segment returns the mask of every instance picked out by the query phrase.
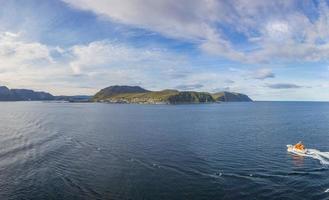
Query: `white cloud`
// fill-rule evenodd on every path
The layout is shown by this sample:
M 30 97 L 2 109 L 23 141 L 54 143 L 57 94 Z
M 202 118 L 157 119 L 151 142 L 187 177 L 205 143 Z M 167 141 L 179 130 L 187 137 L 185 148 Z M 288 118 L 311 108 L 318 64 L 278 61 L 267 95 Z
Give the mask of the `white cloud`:
M 4 32 L 0 32 L 0 77 L 1 83 L 11 87 L 20 87 L 36 89 L 49 89 L 49 82 L 51 82 L 53 78 L 58 76 L 60 74 L 65 74 L 63 68 L 61 68 L 51 56 L 51 51 L 57 48 L 52 48 L 40 43 L 36 42 L 27 41 L 23 40 L 20 33 Z
M 156 1 L 150 0 L 133 0 L 129 1 L 113 0 L 108 1 L 106 0 L 96 0 L 92 1 L 86 0 L 63 0 L 73 6 L 85 10 L 90 10 L 104 18 L 108 17 L 116 21 L 126 24 L 135 25 L 154 31 L 162 33 L 169 36 L 189 39 L 198 40 L 210 36 L 214 30 L 212 28 L 207 22 L 216 20 L 216 13 L 214 9 L 218 6 L 219 2 L 212 0 L 203 1 L 195 0 L 183 0 L 178 3 L 174 0 L 160 0 Z
M 110 69 L 117 68 L 124 69 L 128 67 L 134 67 L 135 69 L 147 67 L 152 66 L 156 68 L 158 66 L 164 66 L 166 63 L 168 68 L 173 65 L 177 65 L 182 62 L 184 62 L 182 57 L 176 56 L 169 53 L 162 49 L 135 48 L 130 46 L 114 42 L 105 40 L 99 41 L 92 42 L 86 45 L 76 45 L 70 48 L 70 53 L 72 57 L 72 60 L 69 64 L 72 69 L 74 74 L 86 73 L 103 69 Z M 170 59 L 175 56 L 175 61 Z
M 203 69 L 198 66 L 195 71 L 193 64 L 189 63 L 188 59 L 178 54 L 173 54 L 163 49 L 157 49 L 139 48 L 106 40 L 93 42 L 85 45 L 78 45 L 74 46 L 69 49 L 71 59 L 68 65 L 75 78 L 84 80 L 84 84 L 100 88 L 110 85 L 116 84 L 129 85 L 140 85 L 148 89 L 155 90 L 160 90 L 166 88 L 172 89 L 179 88 L 187 90 L 210 91 L 214 91 L 220 87 L 233 89 L 233 91 L 246 92 L 247 85 L 241 76 L 239 72 L 234 71 L 230 72 L 214 70 Z
M 267 34 L 270 39 L 278 40 L 282 40 L 290 37 L 290 32 L 288 24 L 284 22 L 280 22 L 278 21 L 276 22 L 271 22 L 266 25 L 266 30 Z
M 0 48 L 1 55 L 1 61 L 6 61 L 6 67 L 0 66 L 0 77 L 1 83 L 6 84 L 11 87 L 21 87 L 49 91 L 55 94 L 92 94 L 101 88 L 115 84 L 140 85 L 148 89 L 154 90 L 158 90 L 166 88 L 174 88 L 178 86 L 185 86 L 191 89 L 213 92 L 222 89 L 245 93 L 254 98 L 259 98 L 273 93 L 264 90 L 264 87 L 257 85 L 257 80 L 245 79 L 246 75 L 251 73 L 251 71 L 241 69 L 241 67 L 228 70 L 212 69 L 202 68 L 202 66 L 193 66 L 186 57 L 176 53 L 174 54 L 164 49 L 145 48 L 139 48 L 124 44 L 107 40 L 96 41 L 83 45 L 76 45 L 65 48 L 52 47 L 41 43 L 23 40 L 20 34 L 8 33 L 1 33 Z M 271 76 L 271 70 L 266 68 L 257 70 L 258 78 L 267 76 Z M 62 57 L 66 58 L 62 60 L 51 56 L 51 51 L 55 51 Z M 7 52 L 12 52 L 17 55 L 9 59 Z M 300 90 L 305 92 L 303 87 Z M 23 52 L 21 49 L 28 50 Z M 198 67 L 196 71 L 194 67 Z
M 124 44 L 105 40 L 92 42 L 85 45 L 76 45 L 65 48 L 54 47 L 45 45 L 37 42 L 26 41 L 18 34 L 10 33 L 0 33 L 0 79 L 2 84 L 6 84 L 10 87 L 19 87 L 50 91 L 56 94 L 69 94 L 94 93 L 101 88 L 114 84 L 143 85 L 151 89 L 161 89 L 166 86 L 170 86 L 170 80 L 175 79 L 183 74 L 185 77 L 188 68 L 188 64 L 185 57 L 171 53 L 164 49 L 146 48 L 138 48 Z M 58 54 L 55 58 L 51 56 L 54 51 Z
M 150 89 L 162 89 L 165 87 L 174 87 L 174 82 L 172 81 L 184 78 L 191 70 L 186 58 L 178 54 L 173 54 L 164 49 L 145 48 L 139 48 L 124 44 L 105 40 L 92 42 L 86 45 L 78 45 L 74 46 L 69 49 L 71 60 L 67 64 L 71 69 L 71 74 L 78 78 L 84 79 L 85 84 L 100 88 L 110 85 L 116 84 L 135 85 L 140 85 Z
M 278 61 L 285 62 L 293 60 L 314 61 L 324 60 L 329 58 L 328 50 L 329 46 L 329 30 L 328 26 L 329 12 L 328 6 L 324 1 L 320 1 L 320 5 L 302 3 L 297 0 L 286 0 L 270 1 L 254 0 L 250 1 L 238 0 L 227 1 L 211 0 L 185 0 L 181 1 L 169 0 L 133 0 L 129 1 L 113 0 L 62 0 L 70 5 L 77 8 L 94 12 L 102 18 L 154 31 L 169 37 L 188 40 L 199 45 L 201 49 L 208 53 L 228 58 L 229 59 L 243 62 L 254 63 L 269 62 L 273 60 Z M 236 47 L 230 36 L 225 34 L 225 29 L 221 28 L 218 24 L 230 27 L 235 33 L 243 34 L 254 48 L 253 50 L 245 51 Z M 312 20 L 297 7 L 303 5 L 308 8 L 313 8 L 319 17 Z
M 174 0 L 161 0 L 157 1 L 147 0 L 134 0 L 130 1 L 112 0 L 111 1 L 101 0 L 90 1 L 86 0 L 63 0 L 68 3 L 68 4 L 83 10 L 90 10 L 98 14 L 103 18 L 107 18 L 118 22 L 143 28 L 160 33 L 166 36 L 176 38 L 192 41 L 199 44 L 201 48 L 210 52 L 214 51 L 224 53 L 228 52 L 226 56 L 233 56 L 233 50 L 229 43 L 223 39 L 221 35 L 217 30 L 215 23 L 221 18 L 226 16 L 224 12 L 217 12 L 223 6 L 229 6 L 222 2 L 214 0 L 205 0 L 201 1 L 197 0 L 183 0 L 178 2 Z
M 3 32 L 5 33 L 0 33 L 0 69 L 8 69 L 15 66 L 20 66 L 22 67 L 27 66 L 34 62 L 52 62 L 49 49 L 44 45 L 34 42 L 25 42 L 20 40 L 19 34 L 12 33 L 8 32 Z
M 252 72 L 252 76 L 254 79 L 258 79 L 263 80 L 269 78 L 274 78 L 275 76 L 275 75 L 272 71 L 271 69 L 267 68 L 261 68 L 259 69 L 255 70 L 257 71 Z
M 276 98 L 286 94 L 276 94 L 275 90 L 272 92 L 267 91 L 252 80 L 245 80 L 244 75 L 249 71 L 233 68 L 231 70 L 205 69 L 199 68 L 195 70 L 185 57 L 168 52 L 163 49 L 159 49 L 137 48 L 129 45 L 108 41 L 97 41 L 84 45 L 77 45 L 63 49 L 55 47 L 51 47 L 35 42 L 30 42 L 21 40 L 19 35 L 15 36 L 15 40 L 5 39 L 9 46 L 16 46 L 11 43 L 18 43 L 23 46 L 44 47 L 42 48 L 35 48 L 32 52 L 38 52 L 37 49 L 48 52 L 47 54 L 37 53 L 33 53 L 32 59 L 27 59 L 26 56 L 17 56 L 14 62 L 9 62 L 10 66 L 3 72 L 0 71 L 0 79 L 2 84 L 6 84 L 11 87 L 18 87 L 49 91 L 55 94 L 92 94 L 104 87 L 115 84 L 140 85 L 148 89 L 154 90 L 158 90 L 166 88 L 176 88 L 185 86 L 186 89 L 192 89 L 212 92 L 220 90 L 228 90 L 245 93 L 249 95 L 253 98 L 260 99 L 265 96 Z M 56 50 L 63 56 L 68 57 L 63 61 L 51 57 L 49 52 Z M 77 66 L 79 74 L 73 72 L 71 66 Z M 40 59 L 48 61 L 47 63 L 35 61 Z M 305 93 L 305 89 L 301 87 L 300 91 Z M 3 48 L 0 48 L 0 52 L 4 52 Z

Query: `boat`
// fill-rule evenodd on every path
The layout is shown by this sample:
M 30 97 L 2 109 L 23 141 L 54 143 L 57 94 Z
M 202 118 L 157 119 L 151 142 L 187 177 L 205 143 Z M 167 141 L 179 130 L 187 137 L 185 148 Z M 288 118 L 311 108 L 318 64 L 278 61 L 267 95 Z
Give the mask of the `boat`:
M 308 153 L 308 150 L 306 149 L 301 150 L 294 147 L 294 145 L 287 145 L 287 151 L 290 152 L 300 155 L 304 155 Z

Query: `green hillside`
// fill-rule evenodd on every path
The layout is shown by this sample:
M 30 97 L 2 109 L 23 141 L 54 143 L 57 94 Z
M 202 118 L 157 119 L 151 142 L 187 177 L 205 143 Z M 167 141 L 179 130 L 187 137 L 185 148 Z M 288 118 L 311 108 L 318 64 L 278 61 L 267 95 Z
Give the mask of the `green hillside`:
M 246 102 L 253 101 L 247 95 L 239 93 L 225 92 L 218 92 L 220 93 L 216 93 L 212 94 L 213 98 L 217 101 L 226 102 Z
M 184 91 L 173 90 L 153 91 L 149 91 L 142 88 L 138 86 L 111 86 L 101 90 L 97 93 L 95 95 L 92 100 L 95 102 L 121 103 L 128 103 L 151 104 L 171 104 L 194 103 L 210 103 L 224 101 L 250 101 L 251 99 L 245 95 L 236 93 L 230 93 L 226 92 L 223 94 L 218 93 L 212 94 L 204 92 Z

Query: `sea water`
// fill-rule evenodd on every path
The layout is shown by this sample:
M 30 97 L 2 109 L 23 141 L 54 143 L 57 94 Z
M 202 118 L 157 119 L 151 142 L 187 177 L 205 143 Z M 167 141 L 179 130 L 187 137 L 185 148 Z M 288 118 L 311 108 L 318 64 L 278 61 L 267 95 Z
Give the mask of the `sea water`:
M 287 152 L 286 145 L 295 143 L 302 140 L 307 147 L 325 156 L 329 149 L 329 103 L 295 102 L 256 102 L 189 105 L 133 105 L 89 103 L 13 102 L 0 102 L 0 199 L 142 199 L 299 199 L 329 199 L 329 172 L 327 164 L 315 157 L 303 157 Z

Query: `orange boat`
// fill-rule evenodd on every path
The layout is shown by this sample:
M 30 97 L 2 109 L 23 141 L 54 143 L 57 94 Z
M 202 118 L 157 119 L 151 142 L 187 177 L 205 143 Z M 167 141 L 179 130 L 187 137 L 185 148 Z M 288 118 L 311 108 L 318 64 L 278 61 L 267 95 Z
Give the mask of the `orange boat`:
M 303 142 L 298 142 L 297 144 L 293 145 L 287 145 L 287 151 L 290 152 L 298 154 L 306 154 L 307 152 L 307 150 L 302 143 Z

